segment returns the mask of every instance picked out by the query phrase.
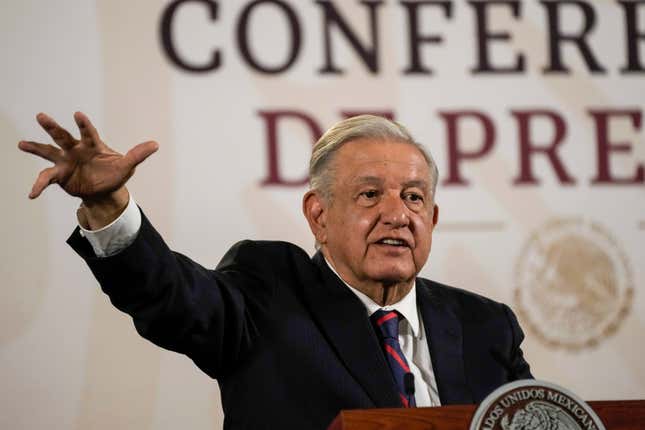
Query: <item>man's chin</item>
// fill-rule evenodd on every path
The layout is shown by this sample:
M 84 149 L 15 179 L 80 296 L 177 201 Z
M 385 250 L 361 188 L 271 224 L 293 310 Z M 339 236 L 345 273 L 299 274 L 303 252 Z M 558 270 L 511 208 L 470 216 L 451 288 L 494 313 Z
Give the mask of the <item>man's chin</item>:
M 411 282 L 415 279 L 416 275 L 415 271 L 396 269 L 391 269 L 389 270 L 379 270 L 374 273 L 373 280 L 378 280 L 378 282 L 387 285 L 391 285 Z

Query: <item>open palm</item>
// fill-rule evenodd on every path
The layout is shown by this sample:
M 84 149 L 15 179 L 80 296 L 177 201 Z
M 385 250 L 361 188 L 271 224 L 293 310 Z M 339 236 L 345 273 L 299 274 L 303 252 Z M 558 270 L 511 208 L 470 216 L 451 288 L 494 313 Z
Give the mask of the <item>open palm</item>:
M 109 148 L 101 139 L 87 116 L 80 112 L 75 112 L 74 117 L 81 134 L 80 139 L 76 139 L 50 117 L 42 113 L 37 115 L 36 120 L 52 138 L 57 146 L 30 141 L 21 141 L 18 146 L 22 150 L 51 161 L 54 165 L 41 171 L 33 186 L 29 195 L 32 199 L 38 197 L 47 186 L 56 183 L 69 194 L 89 202 L 99 200 L 122 187 L 135 171 L 135 167 L 158 149 L 158 143 L 150 141 L 139 144 L 123 155 Z

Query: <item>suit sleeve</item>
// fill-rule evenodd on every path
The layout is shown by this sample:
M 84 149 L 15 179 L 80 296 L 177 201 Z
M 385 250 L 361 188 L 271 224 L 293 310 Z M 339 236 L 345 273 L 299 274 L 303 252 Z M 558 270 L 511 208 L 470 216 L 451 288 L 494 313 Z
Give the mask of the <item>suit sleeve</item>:
M 516 380 L 521 379 L 532 379 L 533 377 L 530 371 L 530 367 L 524 358 L 521 345 L 524 339 L 524 334 L 513 311 L 506 305 L 503 305 L 503 309 L 506 315 L 510 328 L 510 332 L 512 339 L 509 351 L 499 351 L 498 353 L 504 354 L 503 358 L 497 357 L 507 369 L 511 378 Z
M 185 256 L 171 251 L 146 217 L 142 216 L 141 228 L 134 242 L 120 253 L 106 258 L 97 258 L 88 242 L 81 237 L 77 228 L 67 242 L 86 262 L 115 307 L 131 316 L 137 331 L 145 338 L 164 348 L 186 354 L 209 376 L 216 378 L 252 348 L 253 342 L 259 335 L 260 322 L 263 315 L 269 315 L 274 282 L 271 268 L 257 252 L 255 242 L 243 241 L 231 248 L 216 270 L 208 270 Z

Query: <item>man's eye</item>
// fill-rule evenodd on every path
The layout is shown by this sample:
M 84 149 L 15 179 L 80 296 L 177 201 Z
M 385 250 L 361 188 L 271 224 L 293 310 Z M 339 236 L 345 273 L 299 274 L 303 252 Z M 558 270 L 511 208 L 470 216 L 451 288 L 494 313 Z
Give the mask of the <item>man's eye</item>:
M 406 200 L 413 202 L 422 202 L 423 200 L 423 196 L 419 194 L 414 193 L 410 193 L 405 196 Z
M 376 198 L 378 194 L 376 190 L 369 190 L 361 193 L 361 196 L 371 199 Z

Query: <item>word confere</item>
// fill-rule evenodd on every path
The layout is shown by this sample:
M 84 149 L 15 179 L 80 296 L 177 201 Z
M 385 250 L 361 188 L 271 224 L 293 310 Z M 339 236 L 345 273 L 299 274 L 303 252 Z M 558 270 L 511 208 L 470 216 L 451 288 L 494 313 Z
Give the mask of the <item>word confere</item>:
M 466 55 L 474 58 L 469 71 L 473 74 L 525 74 L 530 60 L 526 52 L 514 52 L 511 59 L 494 58 L 493 49 L 507 48 L 514 51 L 512 30 L 491 25 L 491 14 L 506 13 L 509 19 L 522 23 L 526 2 L 518 0 L 469 1 L 433 0 L 386 2 L 382 0 L 356 1 L 355 6 L 361 8 L 362 18 L 349 19 L 340 4 L 346 5 L 350 2 L 314 1 L 257 0 L 248 2 L 221 2 L 214 0 L 174 0 L 162 12 L 159 29 L 162 48 L 170 63 L 186 72 L 199 73 L 216 72 L 226 64 L 222 41 L 214 40 L 210 52 L 191 52 L 190 46 L 178 46 L 176 33 L 194 31 L 194 25 L 177 25 L 177 17 L 184 8 L 200 8 L 206 19 L 200 25 L 220 26 L 220 7 L 240 7 L 234 25 L 234 41 L 241 60 L 252 71 L 267 75 L 279 75 L 289 71 L 301 57 L 304 40 L 321 42 L 322 58 L 316 72 L 321 75 L 343 75 L 347 71 L 339 64 L 338 45 L 344 43 L 370 74 L 380 74 L 384 55 L 382 23 L 384 18 L 396 20 L 393 24 L 407 35 L 401 48 L 407 52 L 407 63 L 400 69 L 404 75 L 433 75 L 433 61 L 451 54 L 452 50 L 442 34 L 436 30 L 437 22 L 448 25 L 463 14 L 472 16 L 471 24 L 474 52 Z M 622 74 L 645 74 L 645 64 L 641 54 L 645 51 L 645 24 L 641 18 L 645 10 L 645 0 L 615 0 L 609 4 L 620 10 L 621 24 L 617 28 L 614 21 L 610 22 L 614 46 L 622 46 L 622 64 L 609 65 L 601 52 L 593 46 L 594 33 L 606 14 L 600 14 L 597 8 L 608 3 L 588 0 L 539 0 L 545 32 L 545 51 L 546 64 L 540 64 L 543 74 L 569 74 L 574 62 L 581 60 L 589 73 L 601 75 L 617 70 Z M 257 48 L 253 33 L 255 24 L 287 34 L 286 50 L 281 46 L 267 53 Z M 318 8 L 320 20 L 304 24 L 298 8 Z M 576 17 L 582 23 L 573 29 L 566 26 L 565 14 Z M 403 18 L 398 14 L 383 12 L 395 7 L 401 9 Z M 357 30 L 367 28 L 367 41 Z M 320 37 L 303 37 L 304 30 Z

